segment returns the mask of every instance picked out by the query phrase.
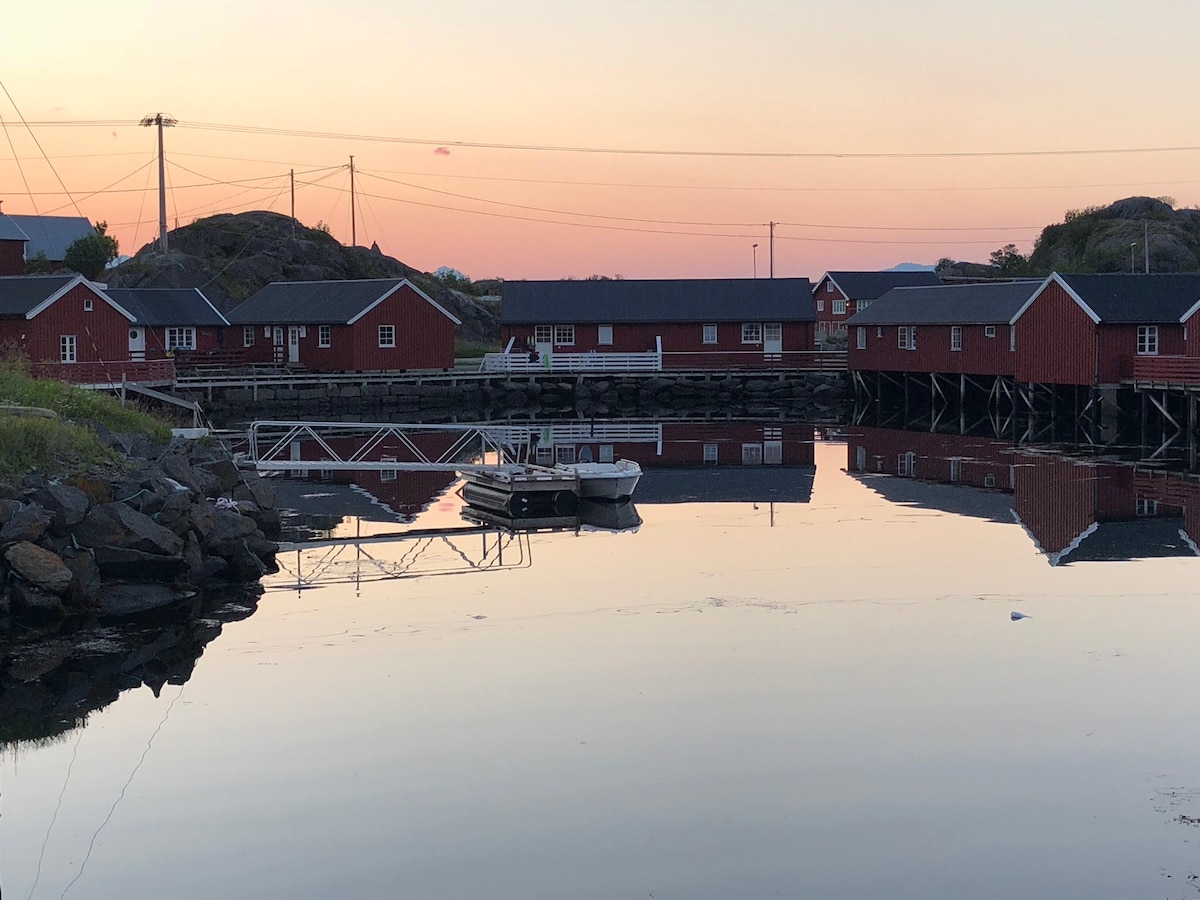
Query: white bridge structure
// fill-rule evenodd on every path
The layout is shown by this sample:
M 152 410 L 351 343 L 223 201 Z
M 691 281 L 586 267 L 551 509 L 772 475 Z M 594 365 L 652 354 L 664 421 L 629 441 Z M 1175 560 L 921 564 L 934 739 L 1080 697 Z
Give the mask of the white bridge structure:
M 407 471 L 484 472 L 509 463 L 554 463 L 552 448 L 557 444 L 586 442 L 613 443 L 654 443 L 661 454 L 663 437 L 660 423 L 593 423 L 585 422 L 501 424 L 484 423 L 416 424 L 262 420 L 250 423 L 245 463 L 259 471 L 371 471 L 392 472 Z

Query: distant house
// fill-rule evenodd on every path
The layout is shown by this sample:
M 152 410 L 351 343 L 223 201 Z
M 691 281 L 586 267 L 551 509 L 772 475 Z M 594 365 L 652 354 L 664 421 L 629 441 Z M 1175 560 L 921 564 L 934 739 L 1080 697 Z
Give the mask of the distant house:
M 226 342 L 226 333 L 229 323 L 198 288 L 152 289 L 107 288 L 105 293 L 136 318 L 129 328 L 129 358 L 134 360 L 162 358 L 169 353 L 174 355 L 203 354 L 222 349 Z
M 1042 284 L 1036 281 L 895 288 L 845 322 L 849 330 L 848 365 L 851 371 L 907 372 L 1012 376 L 1015 369 L 1015 347 L 1009 322 Z
M 21 275 L 25 275 L 25 246 L 28 239 L 23 231 L 12 218 L 0 212 L 0 277 Z
M 14 348 L 26 354 L 33 363 L 60 363 L 68 366 L 86 363 L 114 363 L 114 376 L 119 380 L 121 363 L 129 360 L 129 328 L 136 318 L 96 285 L 79 275 L 0 276 L 0 345 Z
M 406 279 L 362 280 L 272 283 L 228 313 L 227 319 L 236 329 L 226 344 L 241 347 L 249 361 L 297 365 L 320 371 L 356 371 L 448 369 L 454 366 L 454 327 L 461 321 Z
M 1050 276 L 1010 320 L 1015 327 L 1016 357 L 1015 377 L 1020 382 L 1102 387 L 1113 386 L 1133 376 L 1134 361 L 1142 357 L 1181 356 L 1185 354 L 1184 317 L 1200 299 L 1200 274 L 1102 275 L 1054 275 Z
M 51 271 L 57 270 L 63 266 L 67 250 L 76 240 L 95 234 L 94 226 L 86 217 L 63 216 L 15 215 L 0 213 L 0 244 L 12 244 L 21 239 L 14 237 L 13 227 L 23 238 L 23 263 L 19 271 L 9 271 L 13 266 L 11 259 L 14 251 L 12 246 L 0 246 L 0 266 L 6 274 L 25 274 L 28 263 L 42 255 Z
M 815 337 L 818 343 L 826 336 L 837 336 L 846 334 L 846 320 L 851 316 L 866 309 L 873 302 L 894 288 L 903 287 L 935 286 L 943 283 L 933 271 L 831 271 L 824 274 L 812 292 L 817 320 Z
M 814 317 L 810 282 L 803 278 L 768 279 L 525 281 L 506 281 L 501 312 L 502 340 L 519 352 L 533 351 L 543 359 L 552 354 L 637 354 L 662 352 L 665 368 L 726 367 L 776 360 L 786 365 L 786 354 L 812 350 Z

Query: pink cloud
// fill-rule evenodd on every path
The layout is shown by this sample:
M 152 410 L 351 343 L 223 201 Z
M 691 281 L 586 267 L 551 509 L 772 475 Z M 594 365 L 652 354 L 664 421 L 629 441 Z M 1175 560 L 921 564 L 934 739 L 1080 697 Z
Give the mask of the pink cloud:
M 451 152 L 447 147 L 440 146 L 433 151 L 435 155 L 444 156 L 449 156 Z

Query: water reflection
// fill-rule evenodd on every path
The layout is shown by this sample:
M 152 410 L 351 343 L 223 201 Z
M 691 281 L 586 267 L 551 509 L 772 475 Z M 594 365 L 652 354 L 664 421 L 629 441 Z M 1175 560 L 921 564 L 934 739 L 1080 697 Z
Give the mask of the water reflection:
M 847 469 L 889 500 L 993 520 L 1018 522 L 1051 565 L 1200 555 L 1200 478 L 1122 461 L 1068 456 L 1055 450 L 1014 447 L 1011 442 L 976 437 L 874 428 L 854 428 L 847 438 Z

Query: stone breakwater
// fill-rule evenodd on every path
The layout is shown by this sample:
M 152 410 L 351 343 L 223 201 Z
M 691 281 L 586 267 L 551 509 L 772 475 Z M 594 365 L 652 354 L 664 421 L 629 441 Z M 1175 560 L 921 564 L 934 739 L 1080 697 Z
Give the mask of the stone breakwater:
M 222 387 L 196 391 L 192 395 L 217 422 L 261 418 L 268 409 L 270 418 L 375 419 L 385 416 L 419 418 L 455 416 L 462 421 L 563 415 L 641 417 L 676 413 L 781 416 L 818 423 L 840 421 L 851 394 L 847 377 L 841 373 L 798 372 L 769 374 L 749 372 L 651 376 L 609 374 L 493 376 L 452 376 L 373 381 L 366 375 L 362 384 L 311 384 L 301 387 Z
M 272 487 L 256 476 L 238 469 L 217 440 L 175 441 L 163 448 L 141 435 L 111 434 L 100 429 L 102 438 L 122 457 L 120 464 L 53 481 L 40 475 L 27 475 L 20 484 L 0 484 L 0 629 L 21 623 L 80 617 L 124 616 L 171 605 L 200 591 L 253 582 L 274 569 L 279 524 Z

